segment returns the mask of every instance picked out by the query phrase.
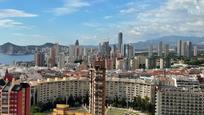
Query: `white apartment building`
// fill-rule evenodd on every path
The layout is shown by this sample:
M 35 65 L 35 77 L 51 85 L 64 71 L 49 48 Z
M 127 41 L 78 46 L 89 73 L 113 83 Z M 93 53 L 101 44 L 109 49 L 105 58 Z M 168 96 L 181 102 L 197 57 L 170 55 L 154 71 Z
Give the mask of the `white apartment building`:
M 45 80 L 31 81 L 31 86 L 32 86 L 31 90 L 33 98 L 38 102 L 46 102 L 50 100 L 53 100 L 58 97 L 69 97 L 70 95 L 77 96 L 85 96 L 89 91 L 89 82 L 88 78 L 81 78 L 77 79 L 77 78 L 70 77 L 68 78 L 61 78 L 49 79 Z M 107 77 L 106 80 L 106 98 L 113 98 L 117 96 L 119 98 L 125 98 L 129 101 L 133 100 L 135 96 L 141 96 L 143 99 L 146 95 L 151 100 L 149 101 L 154 102 L 155 93 L 154 91 L 155 87 L 149 82 L 144 81 L 146 80 L 137 79 L 117 78 L 111 78 Z
M 36 99 L 38 103 L 39 102 L 45 102 L 54 100 L 59 97 L 66 98 L 67 98 L 71 95 L 75 97 L 80 96 L 85 96 L 88 92 L 89 87 L 87 79 L 79 78 L 81 79 L 71 78 L 67 78 L 59 79 L 61 78 L 56 78 L 54 79 L 49 79 L 45 80 L 37 81 L 37 83 L 31 82 L 31 84 L 34 84 L 32 88 L 31 87 L 31 92 L 36 94 L 32 94 L 34 99 Z
M 199 89 L 195 89 L 178 87 L 166 87 L 159 88 L 156 94 L 156 115 L 203 115 L 204 113 L 204 92 L 203 92 Z
M 134 97 L 140 96 L 142 98 L 146 97 L 145 96 L 149 97 L 150 101 L 153 102 L 154 102 L 155 93 L 154 90 L 155 89 L 154 85 L 151 85 L 151 83 L 147 83 L 146 81 L 140 79 L 136 79 L 120 78 L 107 78 L 106 85 L 107 86 L 106 91 L 107 92 L 106 94 L 107 98 L 112 98 L 112 99 L 116 97 L 116 96 L 120 99 L 125 98 L 129 101 L 131 101 L 135 98 Z

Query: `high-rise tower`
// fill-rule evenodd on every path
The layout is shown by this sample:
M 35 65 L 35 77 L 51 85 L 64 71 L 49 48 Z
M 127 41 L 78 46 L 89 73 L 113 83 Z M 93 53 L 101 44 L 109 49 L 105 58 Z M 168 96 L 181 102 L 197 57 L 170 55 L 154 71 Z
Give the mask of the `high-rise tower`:
M 35 62 L 35 66 L 44 66 L 44 53 L 38 48 L 37 47 L 35 53 L 34 58 Z
M 152 57 L 153 55 L 153 45 L 151 44 L 148 49 L 148 57 Z
M 162 51 L 163 45 L 162 41 L 160 41 L 158 45 L 158 56 L 162 56 L 162 53 L 163 49 Z
M 80 51 L 79 42 L 80 41 L 76 40 L 75 47 L 75 54 L 76 60 L 79 60 Z
M 118 35 L 118 49 L 121 54 L 122 54 L 122 50 L 123 42 L 123 33 L 121 31 Z
M 105 90 L 106 85 L 104 84 L 106 83 L 105 76 L 106 76 L 105 59 L 101 59 L 97 60 L 94 64 L 94 68 L 90 69 L 90 92 L 89 109 L 90 113 L 92 113 L 94 115 L 105 115 L 105 101 L 106 97 Z
M 177 56 L 181 56 L 181 51 L 182 41 L 180 39 L 177 43 Z

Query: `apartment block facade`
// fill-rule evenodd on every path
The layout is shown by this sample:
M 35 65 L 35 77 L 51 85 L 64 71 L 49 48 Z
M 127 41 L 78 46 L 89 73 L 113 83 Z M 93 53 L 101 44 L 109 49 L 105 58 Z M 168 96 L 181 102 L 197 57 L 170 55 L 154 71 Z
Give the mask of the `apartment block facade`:
M 156 115 L 203 115 L 204 113 L 204 92 L 198 89 L 194 89 L 182 87 L 165 87 L 158 89 L 158 90 L 156 94 Z
M 89 84 L 90 80 L 87 78 L 83 77 L 77 78 L 72 77 L 64 78 L 66 77 L 62 78 L 59 78 L 43 80 L 35 81 L 31 82 L 31 94 L 34 101 L 35 99 L 35 103 L 42 102 L 46 103 L 47 101 L 52 100 L 53 100 L 58 97 L 63 97 L 65 98 L 70 96 L 71 95 L 76 97 L 79 96 L 84 96 L 89 92 L 90 88 Z M 139 96 L 143 98 L 146 96 L 150 99 L 151 102 L 154 102 L 155 92 L 155 86 L 150 83 L 145 81 L 141 79 L 137 79 L 119 78 L 114 78 L 116 77 L 111 78 L 107 77 L 106 80 L 106 87 L 105 91 L 106 95 L 106 99 L 110 98 L 114 99 L 116 95 L 119 99 L 125 98 L 129 101 L 133 100 L 135 96 Z
M 3 115 L 30 115 L 30 85 L 27 83 L 20 83 L 16 81 L 15 80 L 13 77 L 12 81 L 6 78 L 11 78 L 11 74 L 10 76 L 8 73 L 6 73 L 5 80 L 3 79 L 0 80 L 0 114 Z

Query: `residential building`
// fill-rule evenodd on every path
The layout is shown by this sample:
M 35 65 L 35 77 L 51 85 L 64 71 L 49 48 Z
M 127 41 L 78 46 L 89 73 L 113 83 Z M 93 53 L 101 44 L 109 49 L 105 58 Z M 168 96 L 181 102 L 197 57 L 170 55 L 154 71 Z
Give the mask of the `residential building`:
M 72 95 L 72 96 L 77 97 L 85 97 L 90 90 L 89 82 L 91 81 L 86 77 L 75 78 L 73 77 L 65 77 L 63 78 L 57 78 L 53 79 L 49 78 L 45 80 L 31 81 L 31 90 L 32 98 L 35 104 L 41 102 L 45 103 L 51 100 L 55 100 L 58 97 L 67 98 Z M 106 80 L 106 88 L 105 92 L 106 96 L 106 99 L 111 98 L 111 99 L 115 97 L 116 96 L 121 99 L 125 98 L 129 101 L 133 100 L 135 96 L 139 96 L 143 98 L 146 96 L 149 98 L 151 102 L 154 101 L 154 92 L 155 86 L 150 82 L 140 79 L 131 79 L 125 78 L 111 77 L 107 77 Z
M 90 82 L 89 86 L 90 88 L 89 93 L 90 91 L 89 96 L 90 94 L 89 101 L 89 112 L 95 115 L 105 115 L 105 109 L 106 95 L 105 90 L 106 92 L 106 71 L 105 67 L 106 67 L 105 61 L 104 59 L 100 59 L 96 61 L 95 60 L 94 67 L 94 68 L 90 70 Z
M 62 69 L 63 68 L 65 67 L 65 55 L 62 51 L 61 53 L 59 53 L 58 57 L 58 61 L 57 62 L 58 68 Z
M 145 56 L 138 56 L 134 57 L 131 61 L 131 66 L 132 70 L 143 68 L 145 67 Z
M 5 75 L 4 79 L 1 79 L 0 82 L 0 114 L 3 115 L 30 115 L 30 85 L 27 83 L 23 83 L 16 81 L 15 80 L 8 72 Z
M 109 44 L 109 42 L 103 42 L 103 43 L 101 47 L 100 57 L 102 57 L 106 58 L 106 59 L 111 57 L 111 48 Z
M 45 103 L 51 100 L 54 100 L 59 97 L 66 98 L 67 98 L 72 95 L 72 96 L 77 97 L 82 96 L 80 97 L 87 95 L 89 91 L 89 84 L 87 79 L 85 78 L 79 78 L 81 79 L 73 78 L 67 78 L 63 77 L 65 78 L 60 79 L 62 78 L 49 79 L 49 78 L 46 80 L 39 80 L 36 82 L 32 82 L 33 88 L 32 92 L 35 93 L 36 93 L 36 95 L 34 94 L 32 95 L 35 100 L 38 101 L 34 103 L 42 102 Z
M 200 90 L 193 90 L 189 88 L 181 87 L 161 87 L 163 88 L 159 88 L 156 94 L 156 115 L 203 115 L 204 113 L 204 92 L 203 92 Z
M 44 62 L 45 58 L 44 59 L 44 54 L 41 50 L 40 52 L 40 49 L 36 49 L 34 57 L 35 62 L 35 66 L 44 66 Z
M 173 80 L 173 84 L 171 83 L 171 85 L 162 85 L 164 86 L 159 85 L 156 91 L 156 115 L 192 115 L 197 114 L 195 115 L 200 115 L 204 114 L 204 92 L 201 90 L 198 79 L 193 77 L 187 76 L 173 76 L 172 78 L 171 76 L 171 81 Z

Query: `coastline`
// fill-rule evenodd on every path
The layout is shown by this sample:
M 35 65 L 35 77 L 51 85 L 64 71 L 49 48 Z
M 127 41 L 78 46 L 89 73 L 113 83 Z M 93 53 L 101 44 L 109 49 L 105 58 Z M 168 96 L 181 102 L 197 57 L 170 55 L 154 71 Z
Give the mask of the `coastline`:
M 34 54 L 14 54 L 10 55 L 12 54 L 8 54 L 2 53 L 0 51 L 0 64 L 4 64 L 9 65 L 15 63 L 13 62 L 26 61 L 33 61 L 34 59 Z

